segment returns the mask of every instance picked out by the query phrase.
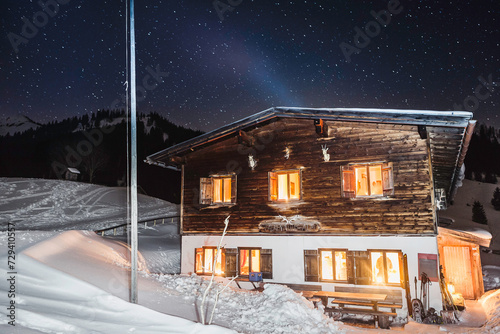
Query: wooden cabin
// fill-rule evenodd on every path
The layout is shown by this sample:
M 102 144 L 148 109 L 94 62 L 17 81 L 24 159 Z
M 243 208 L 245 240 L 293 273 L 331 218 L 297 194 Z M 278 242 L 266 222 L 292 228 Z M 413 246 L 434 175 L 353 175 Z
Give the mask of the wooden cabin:
M 264 281 L 294 284 L 312 284 L 328 291 L 388 291 L 405 307 L 397 313 L 403 318 L 407 315 L 405 282 L 410 281 L 412 295 L 414 277 L 419 277 L 419 265 L 438 277 L 437 209 L 443 207 L 453 194 L 475 122 L 469 112 L 450 112 L 368 109 L 320 109 L 275 107 L 148 156 L 146 162 L 164 167 L 180 168 L 182 176 L 181 229 L 182 239 L 181 272 L 209 275 L 214 271 L 219 276 L 246 278 L 252 272 L 261 272 Z M 430 305 L 438 311 L 442 308 L 439 283 L 430 286 Z M 214 262 L 215 250 L 224 229 L 224 219 L 230 217 L 220 256 Z

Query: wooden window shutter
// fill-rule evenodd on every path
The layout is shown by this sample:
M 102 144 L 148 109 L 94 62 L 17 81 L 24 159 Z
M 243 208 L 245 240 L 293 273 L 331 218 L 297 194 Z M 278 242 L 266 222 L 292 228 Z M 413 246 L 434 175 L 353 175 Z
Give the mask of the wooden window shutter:
M 272 271 L 272 249 L 261 249 L 261 267 L 262 277 L 266 279 L 271 279 L 273 278 Z
M 237 197 L 237 176 L 235 175 L 234 174 L 231 178 L 231 203 L 236 203 Z
M 210 178 L 200 178 L 200 204 L 204 204 L 207 205 L 212 204 L 212 179 Z
M 402 252 L 399 252 L 399 263 L 400 277 L 401 287 L 404 288 L 405 288 L 405 272 L 406 268 L 404 266 L 403 256 Z
M 350 166 L 343 166 L 342 169 L 342 196 L 348 198 L 354 198 L 355 196 L 355 190 L 356 186 L 355 181 L 354 167 Z
M 268 177 L 269 197 L 269 201 L 276 201 L 278 197 L 278 192 L 277 177 L 276 173 L 272 172 L 269 172 Z
M 318 250 L 304 250 L 304 261 L 305 281 L 319 282 L 319 257 Z
M 354 251 L 354 263 L 355 267 L 354 271 L 355 275 L 355 280 L 354 284 L 363 285 L 369 285 L 371 282 L 371 268 L 369 252 L 367 251 Z
M 199 274 L 204 272 L 204 265 L 203 261 L 204 257 L 204 249 L 202 248 L 196 248 L 195 251 L 195 271 L 198 275 Z
M 235 277 L 237 274 L 237 256 L 238 250 L 235 248 L 225 248 L 225 276 L 228 277 Z
M 347 251 L 346 258 L 347 256 L 347 280 L 349 284 L 354 284 L 355 282 L 355 265 L 354 252 L 352 251 Z
M 394 190 L 393 173 L 392 163 L 384 163 L 382 166 L 383 191 L 383 195 L 386 196 L 392 195 L 394 194 Z

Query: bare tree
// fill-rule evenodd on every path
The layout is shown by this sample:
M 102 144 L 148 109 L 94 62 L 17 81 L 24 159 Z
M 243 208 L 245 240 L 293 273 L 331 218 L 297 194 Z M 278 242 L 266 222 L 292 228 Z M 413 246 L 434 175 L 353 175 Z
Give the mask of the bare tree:
M 89 183 L 92 183 L 96 173 L 101 170 L 104 169 L 108 162 L 109 158 L 105 151 L 99 147 L 95 147 L 90 154 L 82 158 L 81 165 L 83 170 L 88 174 L 89 178 Z

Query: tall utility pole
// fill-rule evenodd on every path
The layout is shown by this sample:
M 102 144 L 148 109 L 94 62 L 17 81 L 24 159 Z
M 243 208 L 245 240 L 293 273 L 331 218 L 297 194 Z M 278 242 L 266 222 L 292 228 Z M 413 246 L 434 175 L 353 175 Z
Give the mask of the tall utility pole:
M 130 92 L 131 96 L 131 144 L 130 149 L 131 153 L 130 162 L 130 185 L 129 189 L 130 193 L 130 209 L 131 231 L 131 277 L 130 302 L 134 303 L 138 303 L 137 282 L 138 233 L 137 226 L 138 221 L 137 198 L 137 138 L 136 115 L 136 75 L 135 52 L 135 33 L 134 10 L 134 0 L 130 0 L 130 78 L 131 88 Z

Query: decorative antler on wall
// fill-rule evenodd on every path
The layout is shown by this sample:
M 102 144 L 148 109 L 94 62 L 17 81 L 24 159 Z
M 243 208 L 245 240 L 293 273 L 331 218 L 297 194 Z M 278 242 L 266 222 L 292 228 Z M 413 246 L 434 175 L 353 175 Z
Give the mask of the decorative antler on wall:
M 327 162 L 330 160 L 330 154 L 328 153 L 327 152 L 329 148 L 328 148 L 325 143 L 325 145 L 322 145 L 322 149 L 323 157 L 324 161 Z
M 285 147 L 285 156 L 283 156 L 287 159 L 289 159 L 291 151 L 292 150 L 288 147 Z
M 257 161 L 258 160 L 254 159 L 253 155 L 250 154 L 248 157 L 249 161 L 249 166 L 253 171 L 257 165 Z

